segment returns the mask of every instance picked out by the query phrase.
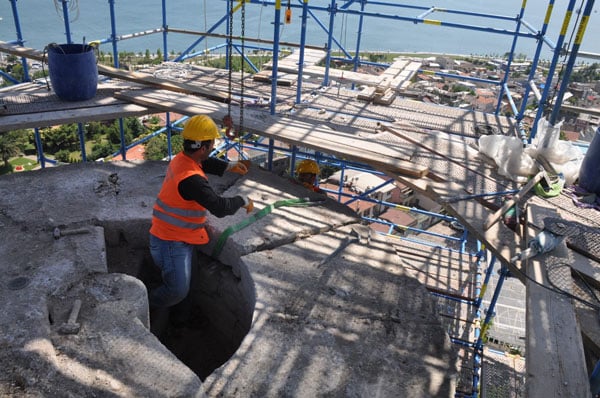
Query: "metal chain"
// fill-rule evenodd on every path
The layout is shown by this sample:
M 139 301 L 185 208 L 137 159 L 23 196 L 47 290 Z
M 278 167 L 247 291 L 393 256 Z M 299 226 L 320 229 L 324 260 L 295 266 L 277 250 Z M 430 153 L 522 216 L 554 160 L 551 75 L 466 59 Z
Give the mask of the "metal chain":
M 232 57 L 233 59 L 232 52 L 233 48 L 232 44 L 233 38 L 233 19 L 234 1 L 236 0 L 231 0 L 229 4 L 230 4 L 229 13 L 229 29 L 228 48 L 227 46 L 228 52 L 228 57 L 229 57 L 228 61 L 229 65 L 228 80 L 228 116 L 230 119 L 231 115 L 232 89 Z
M 241 42 L 242 50 L 241 52 L 242 56 L 240 64 L 241 70 L 241 75 L 240 102 L 240 108 L 239 123 L 238 138 L 242 137 L 244 133 L 244 70 L 245 42 L 245 13 L 246 9 L 245 6 L 246 0 L 242 0 L 241 21 Z M 239 155 L 240 159 L 242 158 L 243 148 L 243 143 L 240 138 L 240 150 Z

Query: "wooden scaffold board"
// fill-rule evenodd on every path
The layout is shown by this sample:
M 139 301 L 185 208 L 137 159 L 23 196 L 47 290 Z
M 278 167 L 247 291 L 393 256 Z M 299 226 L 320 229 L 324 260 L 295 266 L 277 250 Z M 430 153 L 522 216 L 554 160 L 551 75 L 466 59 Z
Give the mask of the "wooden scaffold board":
M 244 128 L 248 132 L 281 141 L 293 145 L 304 147 L 338 156 L 344 159 L 371 165 L 375 168 L 413 177 L 421 177 L 427 174 L 427 168 L 413 163 L 408 160 L 412 152 L 410 148 L 393 148 L 389 146 L 359 138 L 350 134 L 332 130 L 326 127 L 283 117 L 275 116 L 263 111 L 245 110 L 244 115 L 245 124 Z M 207 114 L 215 120 L 222 120 L 228 113 L 227 105 L 180 93 L 158 90 L 132 90 L 114 94 L 116 98 L 124 99 L 136 104 L 162 110 L 175 112 L 186 115 Z M 238 120 L 239 114 L 238 109 L 232 109 L 232 120 Z

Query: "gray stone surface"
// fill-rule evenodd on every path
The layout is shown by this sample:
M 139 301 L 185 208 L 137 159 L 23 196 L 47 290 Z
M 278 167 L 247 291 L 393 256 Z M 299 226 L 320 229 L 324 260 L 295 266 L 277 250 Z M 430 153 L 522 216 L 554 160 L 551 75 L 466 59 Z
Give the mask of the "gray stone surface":
M 452 396 L 455 375 L 454 354 L 436 314 L 434 303 L 426 290 L 394 263 L 395 252 L 383 241 L 372 239 L 367 244 L 366 233 L 350 209 L 330 199 L 314 207 L 278 207 L 231 235 L 216 262 L 200 255 L 192 291 L 220 338 L 236 353 L 203 382 L 179 353 L 203 344 L 202 340 L 182 342 L 171 351 L 150 331 L 146 287 L 140 279 L 148 267 L 147 237 L 152 207 L 167 165 L 163 162 L 116 162 L 79 164 L 0 177 L 0 266 L 3 277 L 0 286 L 0 396 L 30 397 L 47 396 L 141 396 L 145 397 L 202 396 Z M 258 212 L 282 199 L 305 197 L 309 191 L 254 166 L 245 178 L 230 174 L 210 181 L 224 195 L 244 194 L 254 198 Z M 210 217 L 213 244 L 203 248 L 204 254 L 212 254 L 214 242 L 227 228 L 249 218 L 243 210 L 222 219 Z M 78 334 L 59 333 L 76 299 L 82 301 Z M 359 243 L 351 229 L 362 231 Z M 195 363 L 205 361 L 203 356 L 192 356 Z M 53 233 L 57 226 L 62 233 L 56 240 Z
M 165 167 L 165 163 L 148 163 L 141 167 L 131 163 L 107 164 L 82 164 L 0 177 L 0 228 L 3 239 L 0 248 L 0 266 L 3 277 L 0 287 L 0 363 L 4 364 L 0 377 L 0 396 L 31 397 L 132 396 L 202 396 L 201 381 L 149 332 L 149 318 L 146 288 L 139 279 L 120 273 L 109 273 L 107 263 L 107 244 L 147 245 L 147 230 L 151 207 Z M 61 326 L 67 321 L 76 298 L 83 302 L 76 322 L 81 325 L 78 334 L 61 334 Z M 54 228 L 58 228 L 64 236 L 54 237 Z M 82 231 L 70 236 L 69 231 Z
M 271 250 L 249 254 L 243 257 L 256 286 L 257 298 L 252 329 L 232 359 L 208 378 L 205 384 L 211 396 L 274 397 L 286 396 L 401 397 L 453 397 L 454 377 L 452 355 L 447 337 L 435 313 L 435 306 L 431 297 L 416 280 L 407 276 L 402 268 L 398 266 L 395 251 L 387 242 L 374 238 L 367 244 L 365 226 L 353 225 L 294 242 Z M 361 243 L 353 242 L 331 257 L 348 238 L 352 239 L 351 227 L 362 232 Z

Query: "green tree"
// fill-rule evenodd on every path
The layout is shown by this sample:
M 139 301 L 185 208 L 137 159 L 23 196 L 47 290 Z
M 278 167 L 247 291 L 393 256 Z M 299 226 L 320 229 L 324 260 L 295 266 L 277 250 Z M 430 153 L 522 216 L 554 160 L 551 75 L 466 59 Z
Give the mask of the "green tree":
M 111 143 L 116 144 L 121 144 L 121 140 L 120 125 L 119 120 L 115 120 L 113 124 L 107 128 L 106 132 L 107 134 L 107 138 Z M 134 137 L 128 126 L 127 118 L 123 122 L 123 133 L 125 141 L 125 145 L 131 143 Z
M 21 63 L 16 63 L 12 64 L 8 64 L 6 68 L 6 72 L 10 74 L 12 77 L 21 82 L 24 81 L 24 76 L 25 76 L 23 67 Z
M 44 140 L 49 152 L 55 152 L 61 150 L 68 150 L 73 151 L 79 148 L 78 126 L 75 124 L 66 124 L 46 131 L 44 135 Z
M 166 152 L 167 154 L 167 142 L 166 137 L 162 135 L 159 135 L 154 137 L 147 141 L 145 145 L 144 158 L 146 160 L 159 160 L 165 157 Z
M 60 162 L 66 163 L 70 163 L 71 161 L 71 153 L 69 150 L 63 149 L 58 151 L 54 154 L 55 159 Z
M 453 92 L 457 92 L 470 91 L 470 88 L 467 87 L 461 84 L 456 84 L 452 86 L 451 91 Z
M 595 81 L 600 80 L 600 64 L 594 63 L 581 68 L 580 68 L 572 73 L 570 77 L 570 82 L 578 82 L 587 83 Z
M 165 134 L 161 134 L 156 136 L 151 139 L 145 144 L 145 148 L 144 159 L 149 160 L 160 160 L 168 156 L 167 138 Z M 173 135 L 171 138 L 172 154 L 175 154 L 179 152 L 183 149 L 183 138 L 179 135 Z
M 144 133 L 145 129 L 143 125 L 139 120 L 137 117 L 129 117 L 124 120 L 124 127 L 128 134 L 132 137 L 138 137 Z
M 0 133 L 0 156 L 5 165 L 7 167 L 9 159 L 18 155 L 23 152 L 28 143 L 28 130 L 16 130 L 11 132 Z
M 92 146 L 92 150 L 90 155 L 88 156 L 89 160 L 93 161 L 98 159 L 107 157 L 111 155 L 118 150 L 118 145 L 112 144 L 109 142 L 104 143 L 99 143 Z
M 95 121 L 89 123 L 85 125 L 85 138 L 88 140 L 92 140 L 99 141 L 104 134 L 105 136 L 108 127 L 101 122 Z

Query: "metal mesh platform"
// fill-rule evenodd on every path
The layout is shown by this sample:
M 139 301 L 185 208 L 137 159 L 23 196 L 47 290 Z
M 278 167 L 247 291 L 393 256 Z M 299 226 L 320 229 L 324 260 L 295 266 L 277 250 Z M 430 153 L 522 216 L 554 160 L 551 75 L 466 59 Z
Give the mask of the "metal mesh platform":
M 521 357 L 500 352 L 485 350 L 482 368 L 482 385 L 481 396 L 489 398 L 516 398 L 525 397 L 525 382 L 526 378 L 525 359 Z
M 560 218 L 549 218 L 544 219 L 545 230 L 546 229 L 556 235 L 564 236 L 568 247 L 596 261 L 600 261 L 600 229 L 576 222 L 570 221 Z
M 37 91 L 26 91 L 11 93 L 4 93 L 4 95 L 0 95 L 0 105 L 2 105 L 2 114 L 27 114 L 45 112 L 58 111 L 88 107 L 93 106 L 98 106 L 98 102 L 101 102 L 106 105 L 108 99 L 110 103 L 125 103 L 114 98 L 113 95 L 115 91 L 115 87 L 107 88 L 98 88 L 95 97 L 88 100 L 72 102 L 60 100 L 53 91 L 48 91 L 40 85 L 35 85 Z
M 390 105 L 381 105 L 364 102 L 356 99 L 356 93 L 345 90 L 337 90 L 333 87 L 328 90 L 318 93 L 311 98 L 310 105 L 315 110 L 321 110 L 321 116 L 334 123 L 349 123 L 355 127 L 361 127 L 361 120 L 365 120 L 371 117 L 375 121 L 391 122 L 400 121 L 418 128 L 437 130 L 468 137 L 476 137 L 493 133 L 506 135 L 514 132 L 515 124 L 507 117 L 491 115 L 482 112 L 465 110 L 420 102 L 403 98 L 396 98 Z M 303 109 L 299 111 L 306 115 L 310 113 L 311 118 L 320 118 L 308 109 Z M 344 113 L 350 115 L 360 114 L 360 118 L 351 117 L 343 118 Z

